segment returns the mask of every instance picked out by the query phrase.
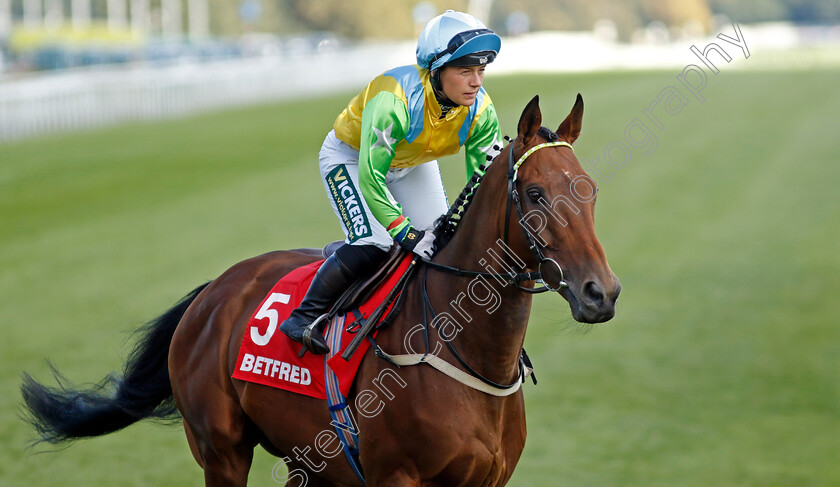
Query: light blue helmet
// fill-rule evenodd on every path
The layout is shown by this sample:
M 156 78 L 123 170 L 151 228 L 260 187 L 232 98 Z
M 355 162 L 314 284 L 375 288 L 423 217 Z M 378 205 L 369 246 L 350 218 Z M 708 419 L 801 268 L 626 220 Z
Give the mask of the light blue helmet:
M 465 13 L 448 10 L 446 12 L 434 18 L 428 22 L 418 40 L 416 55 L 418 65 L 429 70 L 435 70 L 446 64 L 475 65 L 481 65 L 491 63 L 501 48 L 501 38 L 473 16 Z

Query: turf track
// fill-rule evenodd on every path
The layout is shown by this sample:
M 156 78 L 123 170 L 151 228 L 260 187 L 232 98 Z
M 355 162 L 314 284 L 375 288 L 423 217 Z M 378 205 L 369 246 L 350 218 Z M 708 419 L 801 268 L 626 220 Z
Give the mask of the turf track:
M 630 160 L 618 169 L 601 164 L 598 234 L 624 287 L 615 320 L 594 328 L 572 324 L 566 304 L 557 297 L 537 296 L 526 342 L 541 384 L 525 388 L 530 438 L 511 485 L 625 486 L 840 486 L 840 334 L 838 323 L 840 213 L 837 114 L 840 110 L 837 71 L 724 71 L 709 80 L 702 105 L 682 90 L 688 102 L 677 115 L 661 115 L 662 128 L 648 127 L 657 139 L 656 149 L 630 148 Z M 189 454 L 181 428 L 143 424 L 109 437 L 82 442 L 61 453 L 32 455 L 22 449 L 32 432 L 17 418 L 21 369 L 48 380 L 48 357 L 73 381 L 95 381 L 120 366 L 131 330 L 234 262 L 271 249 L 318 245 L 340 234 L 317 177 L 316 154 L 326 130 L 350 93 L 313 100 L 235 110 L 184 119 L 37 139 L 0 146 L 0 314 L 4 331 L 0 348 L 0 486 L 66 486 L 201 485 L 201 473 Z M 580 91 L 587 103 L 578 155 L 590 162 L 612 143 L 624 140 L 625 128 L 637 118 L 650 124 L 643 111 L 668 85 L 680 89 L 673 72 L 489 77 L 485 82 L 497 105 L 505 133 L 513 135 L 521 108 L 538 92 L 546 124 L 555 129 Z M 261 452 L 251 473 L 252 485 L 272 485 L 273 458 Z M 454 158 L 443 162 L 449 194 L 456 194 L 463 181 L 462 161 Z

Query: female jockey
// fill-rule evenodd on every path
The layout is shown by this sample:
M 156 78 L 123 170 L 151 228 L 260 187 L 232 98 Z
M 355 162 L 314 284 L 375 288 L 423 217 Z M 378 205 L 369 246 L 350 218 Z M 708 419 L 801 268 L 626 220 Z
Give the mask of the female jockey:
M 346 235 L 345 242 L 318 270 L 301 304 L 280 326 L 280 330 L 294 340 L 302 342 L 305 328 L 317 320 L 353 281 L 377 268 L 394 242 L 424 258 L 430 259 L 434 252 L 432 226 L 449 209 L 436 158 L 457 153 L 464 145 L 467 180 L 488 157 L 496 155 L 500 132 L 496 112 L 491 100 L 482 87 L 485 65 L 491 63 L 500 51 L 500 37 L 471 15 L 449 10 L 428 22 L 419 38 L 416 53 L 417 64 L 395 68 L 377 77 L 355 97 L 337 118 L 320 151 L 319 163 L 327 194 Z M 329 351 L 320 329 L 310 334 L 308 348 L 314 353 L 324 354 Z

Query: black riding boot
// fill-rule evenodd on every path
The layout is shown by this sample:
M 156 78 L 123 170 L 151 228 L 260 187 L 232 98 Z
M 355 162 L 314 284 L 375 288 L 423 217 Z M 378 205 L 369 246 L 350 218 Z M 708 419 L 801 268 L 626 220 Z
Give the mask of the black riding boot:
M 307 327 L 328 311 L 330 307 L 350 285 L 356 279 L 352 272 L 334 255 L 326 259 L 317 272 L 301 303 L 280 326 L 280 331 L 288 336 L 293 340 L 304 343 L 311 352 L 317 354 L 325 354 L 330 350 L 322 334 L 324 323 L 320 323 L 312 331 L 308 343 L 303 340 Z

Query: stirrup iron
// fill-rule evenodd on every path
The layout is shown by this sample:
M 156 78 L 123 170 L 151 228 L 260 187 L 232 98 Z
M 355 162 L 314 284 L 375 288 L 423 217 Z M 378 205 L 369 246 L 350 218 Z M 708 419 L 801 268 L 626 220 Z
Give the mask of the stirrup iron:
M 320 329 L 322 323 L 326 323 L 329 313 L 324 313 L 317 318 L 309 325 L 305 327 L 302 336 L 301 341 L 308 350 L 313 353 L 324 354 L 329 352 L 329 347 L 324 352 L 323 345 L 314 343 L 313 342 L 313 333 L 321 335 L 322 331 Z M 322 343 L 324 340 L 323 336 L 320 336 Z

